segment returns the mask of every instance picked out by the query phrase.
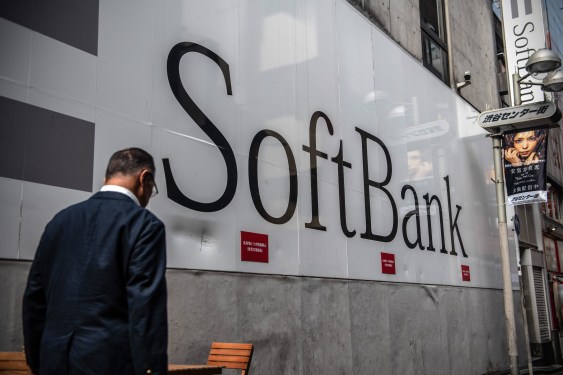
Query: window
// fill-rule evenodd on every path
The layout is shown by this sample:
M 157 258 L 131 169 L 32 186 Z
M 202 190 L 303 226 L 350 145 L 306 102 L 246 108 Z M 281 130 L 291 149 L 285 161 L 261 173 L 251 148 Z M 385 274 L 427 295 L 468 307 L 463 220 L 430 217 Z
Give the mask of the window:
M 444 19 L 444 12 L 442 0 L 420 0 L 421 28 L 423 62 L 424 66 L 440 79 L 447 84 L 449 83 L 448 60 L 448 53 L 446 39 L 446 31 Z
M 561 217 L 560 209 L 561 205 L 561 192 L 557 188 L 553 186 L 548 187 L 548 201 L 544 204 L 542 208 L 542 212 L 548 217 L 556 221 L 561 222 L 563 221 Z
M 496 52 L 497 60 L 497 74 L 498 92 L 502 107 L 510 107 L 510 97 L 508 94 L 508 88 L 505 58 L 504 43 L 502 24 L 498 17 L 494 7 L 495 3 L 493 3 L 493 9 L 494 13 L 493 17 L 494 21 L 495 37 Z

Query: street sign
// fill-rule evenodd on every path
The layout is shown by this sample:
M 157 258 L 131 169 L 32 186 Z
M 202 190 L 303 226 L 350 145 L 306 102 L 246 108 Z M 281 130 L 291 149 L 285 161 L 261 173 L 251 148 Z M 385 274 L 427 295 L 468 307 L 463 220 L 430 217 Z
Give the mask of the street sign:
M 561 112 L 553 102 L 543 101 L 517 106 L 509 107 L 483 112 L 479 115 L 478 122 L 481 127 L 490 132 L 503 132 L 513 130 L 519 130 L 530 129 L 540 127 L 546 127 L 557 126 L 557 122 L 561 119 Z

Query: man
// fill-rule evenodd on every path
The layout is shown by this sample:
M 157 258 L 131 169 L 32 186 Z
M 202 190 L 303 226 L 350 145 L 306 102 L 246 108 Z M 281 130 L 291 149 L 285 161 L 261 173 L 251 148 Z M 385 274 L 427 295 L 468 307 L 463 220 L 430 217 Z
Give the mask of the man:
M 25 350 L 28 363 L 34 374 L 167 374 L 167 319 L 165 270 L 166 266 L 165 231 L 163 223 L 145 208 L 151 198 L 157 191 L 154 178 L 155 168 L 152 156 L 139 148 L 129 148 L 115 153 L 110 159 L 103 188 L 89 199 L 65 209 L 57 214 L 47 226 L 40 241 L 30 272 L 23 300 L 23 323 Z

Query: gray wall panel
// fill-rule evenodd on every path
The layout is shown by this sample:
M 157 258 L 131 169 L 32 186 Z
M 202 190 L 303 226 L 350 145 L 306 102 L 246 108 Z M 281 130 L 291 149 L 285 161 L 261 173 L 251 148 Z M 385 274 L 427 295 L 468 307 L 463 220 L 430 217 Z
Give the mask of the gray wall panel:
M 23 341 L 21 311 L 22 302 L 22 298 L 29 270 L 31 263 L 27 262 L 5 261 L 0 261 L 0 290 L 0 329 L 0 351 L 17 351 L 23 349 Z
M 315 279 L 307 278 L 302 280 L 303 286 L 301 299 L 302 311 L 302 320 L 303 362 L 302 369 L 304 374 L 352 374 L 352 353 L 348 288 L 348 282 L 326 279 Z
M 9 0 L 0 2 L 0 16 L 11 21 L 91 54 L 97 55 L 98 47 L 98 34 L 99 0 L 83 0 L 79 1 L 69 0 L 44 1 L 40 0 Z
M 20 180 L 22 180 L 24 175 L 24 158 L 26 127 L 28 120 L 28 105 L 24 103 L 0 97 L 0 176 Z
M 353 374 L 369 374 L 376 368 L 380 374 L 390 374 L 392 368 L 390 346 L 391 339 L 389 321 L 388 299 L 387 295 L 388 291 L 387 285 L 382 283 L 362 282 L 356 282 L 349 285 L 350 310 L 352 345 Z
M 0 108 L 2 115 L 0 122 L 1 147 L 0 154 L 0 176 L 15 179 L 84 191 L 92 191 L 94 152 L 95 125 L 93 123 L 27 104 L 0 96 Z
M 217 340 L 251 342 L 256 346 L 251 368 L 253 375 L 268 374 L 308 375 L 315 374 L 481 374 L 508 369 L 508 358 L 504 327 L 502 290 L 417 285 L 359 281 L 223 273 L 169 269 L 167 273 L 169 297 L 169 359 L 176 363 L 206 363 L 211 341 Z M 30 262 L 0 261 L 0 281 L 4 287 L 0 289 L 0 350 L 20 350 L 23 342 L 21 331 L 21 300 Z M 526 364 L 525 352 L 520 352 L 520 365 Z M 521 349 L 525 337 L 518 337 Z M 517 314 L 519 329 L 521 316 Z M 515 303 L 520 298 L 516 292 Z

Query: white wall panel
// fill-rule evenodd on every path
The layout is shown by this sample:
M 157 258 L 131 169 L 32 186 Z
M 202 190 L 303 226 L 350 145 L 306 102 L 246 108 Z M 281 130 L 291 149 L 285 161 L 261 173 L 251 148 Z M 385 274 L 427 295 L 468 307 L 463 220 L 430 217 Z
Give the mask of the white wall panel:
M 191 199 L 207 203 L 215 200 L 223 193 L 226 182 L 226 169 L 216 146 L 162 129 L 154 131 L 153 155 L 157 164 L 157 182 L 160 192 L 151 204 L 151 210 L 165 222 L 167 233 L 168 263 L 170 267 L 232 271 L 236 270 L 235 256 L 236 242 L 236 200 L 220 212 L 203 213 L 188 209 L 167 198 L 166 186 L 162 162 L 163 158 L 169 158 L 173 176 L 182 193 Z
M 96 113 L 95 130 L 94 161 L 93 192 L 98 191 L 101 187 L 105 178 L 105 171 L 109 160 L 114 152 L 130 147 L 139 147 L 145 149 L 150 152 L 154 152 L 152 138 L 152 131 L 150 126 L 138 123 L 130 119 L 114 114 L 99 109 Z M 159 183 L 163 174 L 161 165 L 155 160 L 157 170 L 156 177 Z
M 0 211 L 0 238 L 2 238 L 2 245 L 0 248 L 0 258 L 17 259 L 19 254 L 19 241 L 21 214 L 22 193 L 23 185 L 23 181 L 19 180 L 4 178 L 0 178 L 0 191 L 3 191 L 0 195 L 0 204 L 2 208 Z
M 239 79 L 239 91 L 234 94 L 240 116 L 239 146 L 236 150 L 241 154 L 248 155 L 250 146 L 255 134 L 264 129 L 272 130 L 280 134 L 291 146 L 296 159 L 300 152 L 296 114 L 295 71 L 296 58 L 295 45 L 295 24 L 293 2 L 263 2 L 259 4 L 253 1 L 242 1 L 240 5 L 240 50 L 238 63 Z M 261 149 L 259 159 L 279 165 L 286 164 L 284 154 L 279 154 L 280 159 L 265 149 Z
M 319 210 L 320 224 L 326 227 L 326 231 L 310 229 L 305 228 L 305 224 L 311 221 L 311 198 L 309 193 L 310 187 L 309 179 L 301 175 L 302 180 L 300 184 L 303 192 L 299 200 L 300 228 L 299 254 L 301 267 L 301 274 L 305 275 L 344 278 L 348 277 L 348 262 L 347 239 L 340 230 L 340 217 L 338 201 L 338 185 L 322 181 L 318 183 Z
M 51 110 L 55 112 L 62 113 L 69 116 L 87 121 L 95 124 L 95 108 L 93 104 L 77 101 L 70 99 L 61 97 L 37 88 L 33 87 L 29 89 L 28 103 L 32 105 Z
M 29 83 L 31 87 L 39 89 L 61 98 L 86 104 L 93 105 L 95 100 L 96 86 L 96 57 L 90 54 L 33 31 L 31 46 L 31 62 Z M 57 110 L 55 107 L 47 109 Z
M 0 63 L 0 72 L 4 77 L 0 89 L 16 97 L 26 94 L 25 90 L 9 87 L 14 82 L 25 82 L 25 66 L 30 66 L 33 89 L 29 100 L 35 104 L 95 121 L 94 191 L 100 188 L 107 160 L 114 151 L 131 146 L 144 147 L 155 156 L 160 193 L 148 207 L 167 224 L 168 267 L 259 273 L 366 279 L 399 282 L 499 288 L 496 219 L 493 185 L 489 183 L 491 170 L 490 143 L 475 123 L 477 113 L 345 1 L 300 0 L 295 2 L 215 1 L 184 1 L 100 3 L 99 57 L 69 53 L 45 37 L 33 35 L 40 43 L 32 48 L 28 31 L 3 20 L 0 27 L 31 48 L 31 61 L 23 49 L 1 39 L 0 49 L 17 54 L 23 65 Z M 219 148 L 182 107 L 171 90 L 166 64 L 171 48 L 181 42 L 197 43 L 220 56 L 229 66 L 232 95 L 227 95 L 225 78 L 216 62 L 200 53 L 186 53 L 178 64 L 179 84 L 221 132 L 233 150 L 238 174 L 236 192 L 227 206 L 215 212 L 200 212 L 174 202 L 168 195 L 162 160 L 168 158 L 176 183 L 185 197 L 204 203 L 214 202 L 223 194 L 227 181 L 227 168 Z M 298 187 L 295 211 L 287 223 L 275 224 L 260 215 L 253 202 L 249 185 L 249 158 L 257 157 L 258 187 L 265 212 L 279 218 L 287 208 L 290 184 L 288 159 L 283 145 L 273 137 L 265 137 L 257 154 L 249 156 L 253 136 L 266 128 L 281 135 L 296 161 Z M 68 200 L 55 190 L 47 207 L 28 197 L 44 192 L 31 184 L 24 186 L 24 210 L 25 256 L 32 257 L 32 244 L 46 219 Z M 315 147 L 328 158 L 316 157 L 319 220 L 326 232 L 304 227 L 312 218 L 312 164 L 304 146 L 311 147 L 310 119 L 317 110 L 324 113 L 334 128 L 330 136 L 325 118 L 318 118 Z M 269 263 L 241 261 L 241 231 L 268 235 Z M 402 225 L 407 212 L 418 208 L 422 248 L 409 249 L 403 236 L 413 241 L 418 237 L 414 217 L 410 218 L 404 235 Z M 340 226 L 339 184 L 345 185 L 347 229 L 356 233 L 348 239 Z M 461 205 L 457 225 L 468 257 L 463 257 L 456 231 L 453 235 L 458 256 L 452 256 L 450 210 L 453 218 Z M 396 274 L 382 274 L 381 252 L 395 255 Z M 330 160 L 337 155 L 342 141 L 344 162 L 352 163 L 339 182 L 338 165 Z M 361 238 L 366 231 L 365 195 L 369 201 L 372 233 L 387 240 Z M 424 194 L 440 199 L 442 210 L 431 204 L 429 233 Z M 362 132 L 367 132 L 370 138 L 366 143 L 367 177 L 363 174 Z M 416 208 L 411 190 L 401 199 L 401 189 L 408 184 L 414 189 L 420 205 Z M 384 187 L 371 186 L 364 192 L 365 177 L 377 186 L 391 172 L 389 181 Z M 461 280 L 461 265 L 471 267 L 471 282 Z M 443 232 L 446 254 L 440 253 Z M 436 252 L 427 250 L 431 237 Z M 40 213 L 32 221 L 30 212 Z
M 23 186 L 21 217 L 21 233 L 20 242 L 19 259 L 33 259 L 35 252 L 44 229 L 47 224 L 54 216 L 58 212 L 64 208 L 89 198 L 91 194 L 87 192 L 33 183 L 24 181 Z
M 16 100 L 24 102 L 27 100 L 29 73 L 31 62 L 31 49 L 32 31 L 26 28 L 0 17 L 0 55 L 4 57 L 0 59 L 0 95 Z
M 341 131 L 340 126 L 338 83 L 338 66 L 336 46 L 335 11 L 334 2 L 310 1 L 306 1 L 298 5 L 300 23 L 304 22 L 305 26 L 299 25 L 297 37 L 301 39 L 298 45 L 305 46 L 304 56 L 299 52 L 299 62 L 297 66 L 297 99 L 299 122 L 299 158 L 300 172 L 310 174 L 309 153 L 301 151 L 303 145 L 310 146 L 309 125 L 311 118 L 315 112 L 320 111 L 328 117 L 334 129 L 334 134 L 330 136 L 325 122 L 322 118 L 317 121 L 317 149 L 329 155 L 329 160 L 317 158 L 317 171 L 318 179 L 333 183 L 337 183 L 337 171 L 334 163 L 330 162 L 330 157 L 337 155 Z
M 299 208 L 297 207 L 292 217 L 284 224 L 274 224 L 265 220 L 257 211 L 251 197 L 248 176 L 248 170 L 246 164 L 241 171 L 237 190 L 238 204 L 237 210 L 238 220 L 236 243 L 237 271 L 250 272 L 297 275 L 299 274 L 300 255 L 299 232 Z M 282 167 L 260 160 L 258 164 L 258 186 L 261 200 L 267 213 L 275 218 L 280 217 L 285 213 L 288 206 L 289 186 L 289 174 L 287 166 Z M 256 233 L 268 235 L 269 253 L 269 263 L 258 263 L 241 261 L 240 250 L 240 231 Z
M 157 126 L 194 137 L 210 141 L 209 137 L 203 132 L 178 103 L 171 90 L 166 72 L 166 62 L 170 51 L 177 43 L 188 42 L 200 44 L 218 55 L 229 65 L 233 96 L 227 95 L 225 80 L 217 64 L 202 54 L 193 52 L 185 54 L 180 61 L 180 74 L 183 86 L 187 93 L 208 118 L 217 126 L 234 150 L 238 150 L 239 127 L 238 110 L 236 106 L 236 96 L 239 89 L 238 85 L 239 67 L 237 63 L 239 50 L 238 3 L 224 0 L 219 1 L 203 2 L 194 0 L 179 2 L 162 2 L 163 20 L 162 50 L 159 57 L 164 63 L 161 73 L 163 77 L 160 88 L 163 92 L 162 97 L 162 121 Z
M 96 105 L 110 111 L 114 111 L 119 113 L 147 123 L 151 121 L 153 78 L 153 70 L 155 66 L 153 44 L 160 39 L 160 30 L 154 26 L 160 16 L 160 7 L 157 3 L 146 0 L 130 0 L 117 2 L 109 1 L 100 1 L 99 14 L 99 28 L 97 66 L 98 76 L 96 94 Z

